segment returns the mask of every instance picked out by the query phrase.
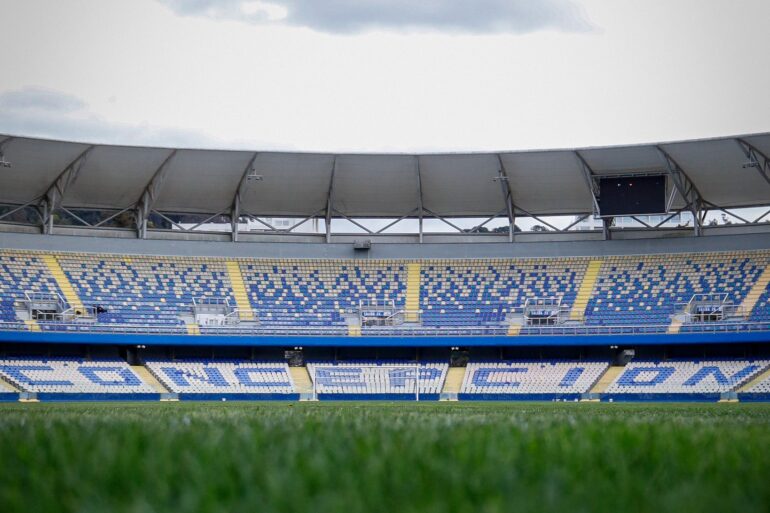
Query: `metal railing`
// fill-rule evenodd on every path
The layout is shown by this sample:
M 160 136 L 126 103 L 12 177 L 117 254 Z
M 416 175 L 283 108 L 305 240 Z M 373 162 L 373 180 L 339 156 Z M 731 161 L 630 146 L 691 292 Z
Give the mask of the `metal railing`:
M 169 335 L 188 335 L 187 328 L 183 325 L 123 324 L 91 324 L 43 321 L 38 324 L 44 332 L 69 333 Z M 518 336 L 587 336 L 665 334 L 669 325 L 634 325 L 608 326 L 559 325 L 555 326 L 524 326 Z M 499 326 L 413 327 L 363 327 L 362 335 L 376 337 L 407 337 L 444 336 L 461 337 L 484 336 L 497 336 L 504 337 L 508 335 L 508 325 Z M 326 328 L 286 326 L 201 326 L 201 336 L 211 335 L 226 336 L 343 336 L 348 334 L 347 326 L 335 326 Z M 770 332 L 770 322 L 729 322 L 727 323 L 701 323 L 687 326 L 687 333 L 727 333 Z M 32 329 L 21 322 L 0 322 L 0 331 L 27 331 Z

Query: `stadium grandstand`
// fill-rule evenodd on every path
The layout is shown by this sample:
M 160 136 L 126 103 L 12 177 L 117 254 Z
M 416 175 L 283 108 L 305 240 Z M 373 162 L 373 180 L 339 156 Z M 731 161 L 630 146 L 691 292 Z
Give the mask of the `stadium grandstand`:
M 620 147 L 467 154 L 323 154 L 128 147 L 0 136 L 0 149 L 8 166 L 0 172 L 0 400 L 340 400 L 769 401 L 770 392 L 770 133 L 736 137 Z

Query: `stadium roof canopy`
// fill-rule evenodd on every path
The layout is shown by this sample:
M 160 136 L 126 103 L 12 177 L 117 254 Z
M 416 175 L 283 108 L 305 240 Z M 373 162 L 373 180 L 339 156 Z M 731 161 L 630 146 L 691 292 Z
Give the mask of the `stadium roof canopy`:
M 671 209 L 730 208 L 770 204 L 770 133 L 711 139 L 612 147 L 484 153 L 408 154 L 336 154 L 259 151 L 234 151 L 121 146 L 58 141 L 0 135 L 1 158 L 13 166 L 0 168 L 0 203 L 7 205 L 42 205 L 50 213 L 58 208 L 134 210 L 145 216 L 150 212 L 211 214 L 230 213 L 277 217 L 382 217 L 393 218 L 426 216 L 451 217 L 582 214 L 594 213 L 598 176 L 659 172 L 667 174 Z

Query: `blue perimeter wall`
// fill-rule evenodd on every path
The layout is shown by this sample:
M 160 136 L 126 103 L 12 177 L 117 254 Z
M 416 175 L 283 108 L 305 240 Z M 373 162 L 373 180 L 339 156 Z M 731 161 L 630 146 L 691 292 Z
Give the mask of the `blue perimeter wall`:
M 0 342 L 23 343 L 45 343 L 182 346 L 207 346 L 330 347 L 447 347 L 460 345 L 465 347 L 478 346 L 496 347 L 507 346 L 588 346 L 633 345 L 700 344 L 751 343 L 770 342 L 770 332 L 708 333 L 618 335 L 595 335 L 499 336 L 470 336 L 466 337 L 438 336 L 351 337 L 345 336 L 290 336 L 163 335 L 36 332 L 0 331 Z

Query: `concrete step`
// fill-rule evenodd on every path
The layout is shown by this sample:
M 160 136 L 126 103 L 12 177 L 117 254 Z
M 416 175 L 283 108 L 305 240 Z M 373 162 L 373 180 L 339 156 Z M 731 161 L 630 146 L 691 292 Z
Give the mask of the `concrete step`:
M 466 367 L 449 367 L 444 384 L 440 395 L 448 400 L 457 400 L 457 394 L 460 392 L 466 371 Z
M 758 374 L 752 378 L 745 384 L 738 389 L 737 392 L 746 392 L 755 385 L 760 382 L 770 377 L 770 365 Z
M 133 365 L 135 366 L 130 366 L 131 370 L 145 383 L 153 388 L 157 392 L 161 394 L 169 394 L 170 392 L 145 366 L 141 365 Z
M 296 391 L 301 394 L 312 394 L 313 386 L 311 379 L 306 367 L 289 367 L 290 375 L 295 387 Z
M 625 367 L 621 366 L 610 366 L 599 378 L 592 388 L 590 390 L 589 394 L 599 394 L 604 392 L 610 384 L 614 382 L 623 371 Z

